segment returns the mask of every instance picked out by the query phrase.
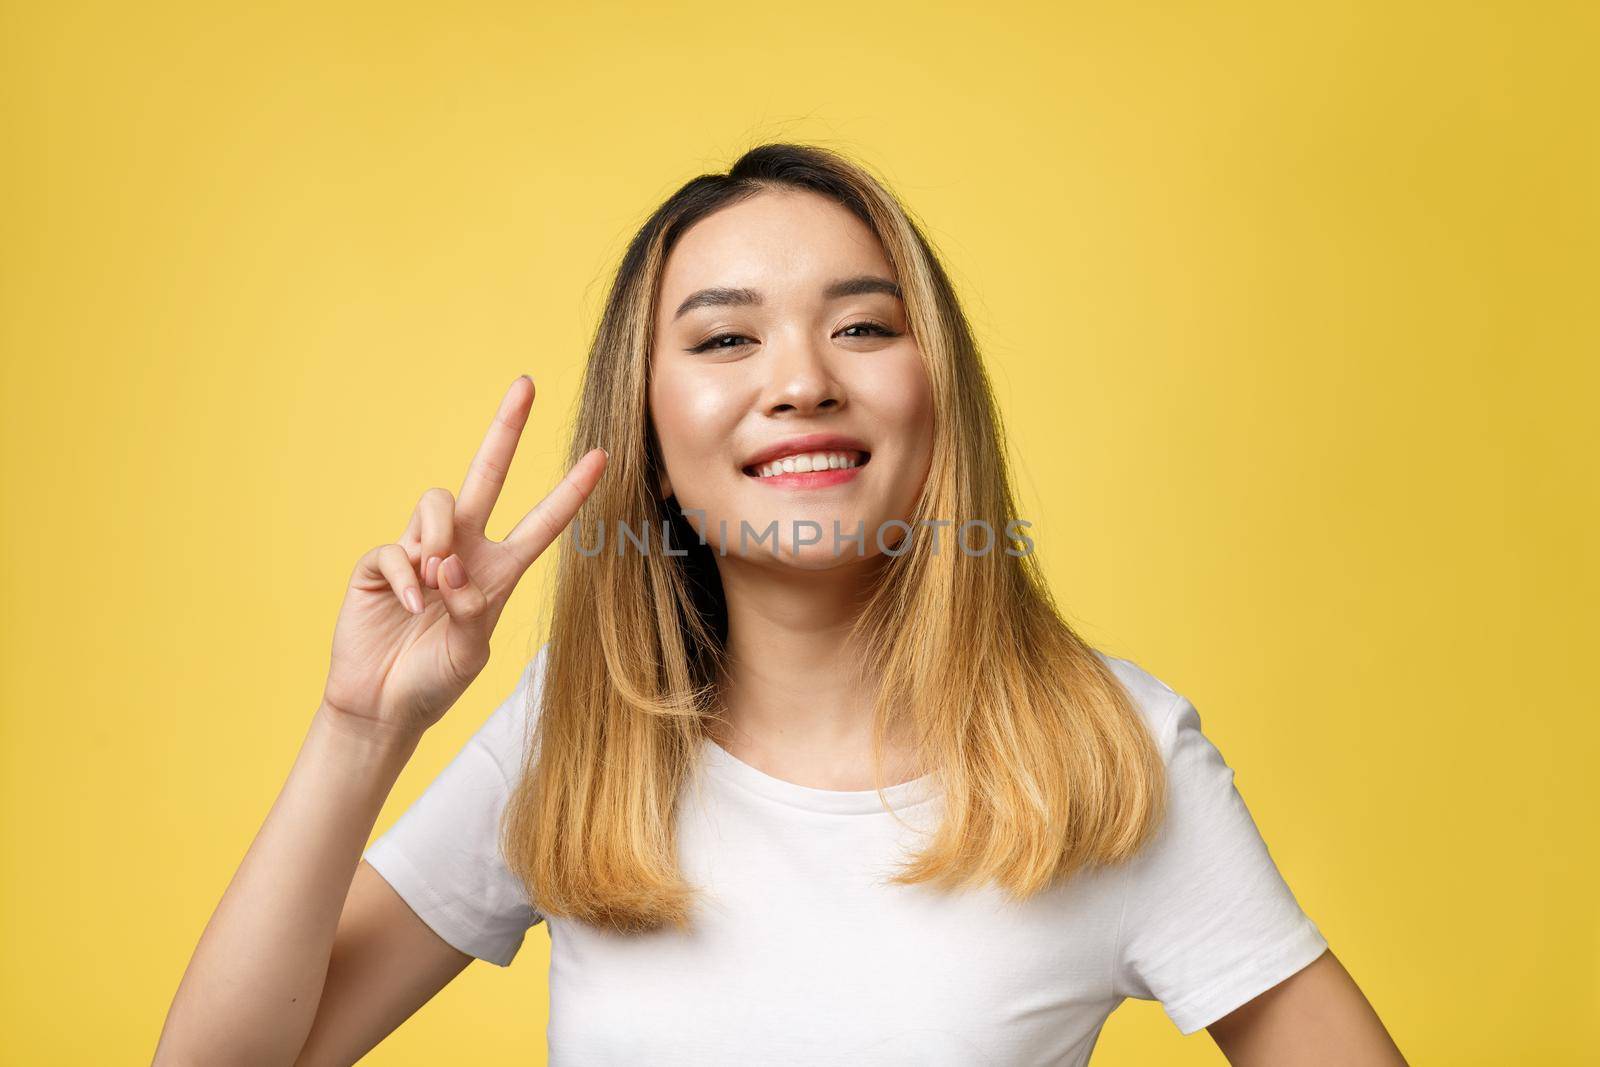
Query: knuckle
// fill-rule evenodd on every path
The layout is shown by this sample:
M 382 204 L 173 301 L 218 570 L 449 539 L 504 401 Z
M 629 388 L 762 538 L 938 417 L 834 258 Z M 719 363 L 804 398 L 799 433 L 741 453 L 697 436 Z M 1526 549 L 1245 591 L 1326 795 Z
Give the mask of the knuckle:
M 509 473 L 509 467 L 505 464 L 497 462 L 492 457 L 481 457 L 478 462 L 481 468 L 498 481 L 503 481 Z
M 447 608 L 451 616 L 462 621 L 473 621 L 483 616 L 487 607 L 487 601 L 481 594 L 473 595 L 470 590 L 462 590 L 459 596 L 447 598 Z
M 540 533 L 541 540 L 548 542 L 554 542 L 561 532 L 561 526 L 548 514 L 541 514 L 535 522 Z
M 409 560 L 402 548 L 396 544 L 387 544 L 375 550 L 375 562 L 379 571 L 389 577 L 392 583 L 394 574 L 403 567 L 409 569 Z
M 445 504 L 454 505 L 454 496 L 449 490 L 439 486 L 434 486 L 426 490 L 422 495 L 421 500 L 427 503 L 436 504 Z

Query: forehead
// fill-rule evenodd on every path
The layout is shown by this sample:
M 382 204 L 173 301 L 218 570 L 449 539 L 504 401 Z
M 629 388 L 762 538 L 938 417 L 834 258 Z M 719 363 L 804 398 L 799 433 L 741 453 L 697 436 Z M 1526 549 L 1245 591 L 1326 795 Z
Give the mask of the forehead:
M 798 190 L 763 191 L 700 220 L 682 234 L 666 261 L 661 283 L 661 308 L 675 308 L 683 297 L 700 288 L 718 286 L 755 288 L 774 292 L 801 287 L 815 289 L 841 276 L 862 274 L 895 275 L 874 232 L 843 205 L 819 194 Z

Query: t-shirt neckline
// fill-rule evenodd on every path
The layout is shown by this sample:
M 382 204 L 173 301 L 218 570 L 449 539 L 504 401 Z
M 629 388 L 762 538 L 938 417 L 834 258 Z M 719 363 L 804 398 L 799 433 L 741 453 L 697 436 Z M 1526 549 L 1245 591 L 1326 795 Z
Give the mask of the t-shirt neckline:
M 805 786 L 772 776 L 737 758 L 710 738 L 704 738 L 703 745 L 706 767 L 711 773 L 773 800 L 803 809 L 834 814 L 890 814 L 888 807 L 897 812 L 934 798 L 937 794 L 932 773 L 888 786 L 882 792 L 882 801 L 877 790 L 831 790 Z

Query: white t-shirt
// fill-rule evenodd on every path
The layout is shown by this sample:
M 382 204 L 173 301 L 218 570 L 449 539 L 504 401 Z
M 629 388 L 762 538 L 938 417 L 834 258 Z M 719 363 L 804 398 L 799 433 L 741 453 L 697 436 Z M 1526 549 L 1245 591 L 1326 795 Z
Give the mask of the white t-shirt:
M 1277 870 L 1220 753 L 1203 734 L 1195 706 L 1130 661 L 1098 653 L 1125 684 L 1157 739 L 1169 776 L 1170 804 L 1163 830 L 1132 862 L 1118 868 L 1086 871 L 1018 906 L 993 887 L 956 893 L 879 884 L 938 817 L 942 801 L 928 776 L 889 787 L 885 794 L 908 828 L 884 810 L 874 790 L 832 792 L 771 777 L 707 740 L 698 792 L 687 782 L 679 810 L 679 859 L 684 875 L 707 893 L 693 931 L 622 935 L 551 916 L 549 1062 L 555 1067 L 583 1065 L 856 1064 L 975 1065 L 1085 1064 L 1108 1014 L 1128 997 L 1159 1001 L 1182 1034 L 1193 1033 L 1313 962 L 1328 946 Z M 526 666 L 517 687 L 398 821 L 363 856 L 444 940 L 471 956 L 508 966 L 531 925 L 544 920 L 499 856 L 497 822 L 530 736 L 529 692 L 541 693 L 547 646 Z

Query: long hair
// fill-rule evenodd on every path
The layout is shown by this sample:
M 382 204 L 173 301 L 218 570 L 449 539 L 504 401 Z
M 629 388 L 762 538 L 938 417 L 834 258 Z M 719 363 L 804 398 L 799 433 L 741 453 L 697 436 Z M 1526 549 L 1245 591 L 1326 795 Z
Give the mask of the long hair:
M 1015 517 L 998 415 L 971 331 L 949 279 L 922 231 L 894 196 L 867 169 L 825 148 L 767 143 L 744 153 L 726 174 L 701 175 L 685 183 L 648 218 L 625 250 L 592 342 L 568 463 L 601 444 L 611 452 L 607 472 L 576 517 L 578 528 L 671 530 L 677 553 L 562 551 L 542 691 L 529 694 L 540 709 L 519 779 L 501 820 L 503 853 L 542 914 L 572 917 L 619 932 L 689 927 L 697 890 L 682 877 L 676 858 L 675 807 L 707 738 L 728 624 L 715 560 L 658 489 L 662 460 L 647 404 L 653 325 L 662 269 L 680 234 L 711 213 L 767 190 L 804 190 L 830 197 L 875 232 L 896 275 L 932 387 L 935 414 L 931 466 L 910 524 L 920 530 L 924 519 L 982 520 L 998 532 Z M 1089 865 L 1121 863 L 1139 850 L 1158 825 L 1165 791 L 1162 760 L 1131 698 L 1111 670 L 1062 618 L 1031 553 L 936 551 L 918 541 L 881 565 L 851 635 L 863 663 L 877 679 L 873 757 L 881 796 L 882 741 L 890 729 L 904 730 L 943 796 L 943 819 L 927 844 L 891 881 L 949 889 L 992 882 L 1020 901 Z

